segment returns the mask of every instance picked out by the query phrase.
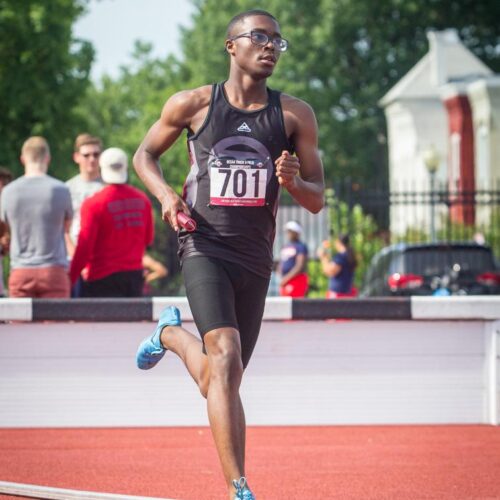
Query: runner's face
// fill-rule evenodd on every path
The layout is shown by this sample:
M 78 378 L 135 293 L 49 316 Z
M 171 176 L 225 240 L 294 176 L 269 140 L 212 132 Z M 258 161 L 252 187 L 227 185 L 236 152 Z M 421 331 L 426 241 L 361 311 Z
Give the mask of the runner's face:
M 272 41 L 274 37 L 281 37 L 280 28 L 277 22 L 267 16 L 252 16 L 246 18 L 236 26 L 232 36 L 236 36 L 254 31 L 258 31 L 266 34 L 271 38 L 266 45 L 260 46 L 253 43 L 249 37 L 243 37 L 230 41 L 226 42 L 228 52 L 233 56 L 232 61 L 245 71 L 252 75 L 262 78 L 266 78 L 272 75 L 272 74 L 281 54 Z

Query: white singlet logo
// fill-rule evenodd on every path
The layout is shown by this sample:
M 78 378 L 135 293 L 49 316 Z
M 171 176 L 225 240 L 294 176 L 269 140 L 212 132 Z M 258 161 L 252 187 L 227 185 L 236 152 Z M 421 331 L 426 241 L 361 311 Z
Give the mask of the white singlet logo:
M 250 133 L 251 131 L 250 127 L 248 126 L 246 122 L 243 122 L 237 129 L 237 131 L 242 132 Z

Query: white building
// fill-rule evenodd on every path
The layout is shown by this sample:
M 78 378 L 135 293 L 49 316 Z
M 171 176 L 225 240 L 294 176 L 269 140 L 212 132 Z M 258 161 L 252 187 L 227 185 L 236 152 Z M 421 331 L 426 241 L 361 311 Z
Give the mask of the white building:
M 478 80 L 467 87 L 467 91 L 472 110 L 475 144 L 476 185 L 480 189 L 500 189 L 500 75 Z
M 491 201 L 491 194 L 484 191 L 493 189 L 499 191 L 500 187 L 500 75 L 476 81 L 468 86 L 467 91 L 472 110 L 472 118 L 474 133 L 474 150 L 476 187 L 479 191 L 478 197 L 483 202 L 482 206 L 477 207 L 475 215 L 477 224 L 482 227 L 497 223 L 499 219 L 495 220 L 495 208 Z
M 439 32 L 428 33 L 429 51 L 379 102 L 385 109 L 388 131 L 389 163 L 389 181 L 392 192 L 410 191 L 422 192 L 429 191 L 429 175 L 424 162 L 424 154 L 432 147 L 436 149 L 440 162 L 436 175 L 437 185 L 446 185 L 449 180 L 448 158 L 449 154 L 449 115 L 443 99 L 443 88 L 451 83 L 465 84 L 480 78 L 486 78 L 492 75 L 492 71 L 463 45 L 454 29 Z M 429 219 L 428 206 L 412 206 L 408 208 L 393 206 L 391 210 L 391 233 L 402 234 L 409 228 L 428 227 L 427 223 Z M 405 215 L 405 210 L 411 210 L 411 217 Z M 439 220 L 439 212 L 435 216 Z

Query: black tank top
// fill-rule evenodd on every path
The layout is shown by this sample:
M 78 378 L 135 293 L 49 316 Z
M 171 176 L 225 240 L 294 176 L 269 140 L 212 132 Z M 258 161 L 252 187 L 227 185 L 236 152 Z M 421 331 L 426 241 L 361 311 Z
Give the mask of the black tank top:
M 270 277 L 273 259 L 272 250 L 275 232 L 275 219 L 278 206 L 280 188 L 275 172 L 275 161 L 285 149 L 292 152 L 292 146 L 286 135 L 279 92 L 268 89 L 268 104 L 261 109 L 252 111 L 244 111 L 231 106 L 226 97 L 223 83 L 213 85 L 210 105 L 205 121 L 196 134 L 187 134 L 191 169 L 184 186 L 183 197 L 191 209 L 193 218 L 197 221 L 197 230 L 193 233 L 179 232 L 179 255 L 181 262 L 188 257 L 199 255 L 219 258 L 238 263 L 258 275 Z

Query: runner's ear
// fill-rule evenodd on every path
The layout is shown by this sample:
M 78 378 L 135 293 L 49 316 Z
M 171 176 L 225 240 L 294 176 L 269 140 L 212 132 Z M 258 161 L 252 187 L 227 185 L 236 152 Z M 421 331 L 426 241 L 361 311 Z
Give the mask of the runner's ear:
M 225 51 L 229 54 L 233 53 L 231 52 L 234 46 L 234 44 L 233 40 L 228 39 L 225 43 Z

